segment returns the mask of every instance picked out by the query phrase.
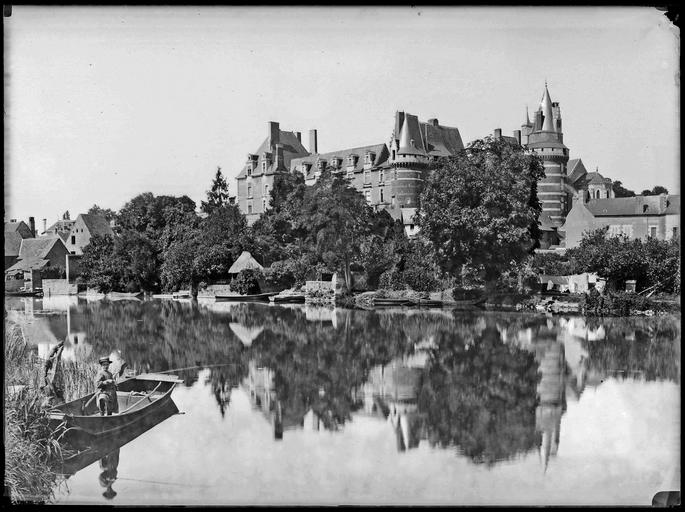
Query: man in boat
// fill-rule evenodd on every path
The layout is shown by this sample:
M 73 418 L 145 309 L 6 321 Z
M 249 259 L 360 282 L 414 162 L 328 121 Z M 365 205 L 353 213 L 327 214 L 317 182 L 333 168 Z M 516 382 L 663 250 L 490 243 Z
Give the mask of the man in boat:
M 96 401 L 101 415 L 110 415 L 114 412 L 118 412 L 118 403 L 116 391 L 116 382 L 113 375 L 109 370 L 109 365 L 112 363 L 108 356 L 99 358 L 100 368 L 95 376 L 96 396 Z

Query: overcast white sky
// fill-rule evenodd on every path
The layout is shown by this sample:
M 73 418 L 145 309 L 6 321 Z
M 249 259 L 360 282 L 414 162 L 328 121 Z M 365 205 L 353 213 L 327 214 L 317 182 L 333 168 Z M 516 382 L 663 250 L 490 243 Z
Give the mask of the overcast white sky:
M 395 110 L 405 110 L 425 120 L 437 116 L 441 124 L 458 127 L 465 143 L 489 134 L 499 126 L 508 136 L 523 123 L 526 105 L 535 111 L 547 79 L 552 100 L 561 103 L 565 142 L 575 159 L 638 192 L 659 184 L 679 194 L 679 69 L 677 31 L 663 14 L 651 8 L 430 8 L 44 7 L 14 6 L 11 18 L 4 18 L 5 78 L 5 219 L 35 217 L 39 229 L 45 217 L 50 225 L 67 209 L 74 218 L 95 203 L 117 210 L 138 193 L 187 195 L 200 204 L 218 165 L 228 177 L 231 195 L 236 193 L 234 176 L 267 135 L 267 121 L 279 121 L 283 130 L 301 131 L 308 148 L 308 129 L 318 128 L 320 152 L 389 141 Z

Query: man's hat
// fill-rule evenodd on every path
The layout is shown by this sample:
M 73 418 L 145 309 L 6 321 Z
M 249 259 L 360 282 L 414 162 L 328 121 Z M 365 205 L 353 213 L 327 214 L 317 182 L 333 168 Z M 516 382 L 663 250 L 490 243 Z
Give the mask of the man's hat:
M 104 356 L 99 359 L 99 362 L 100 364 L 105 363 L 110 363 L 111 365 L 111 361 L 108 356 Z

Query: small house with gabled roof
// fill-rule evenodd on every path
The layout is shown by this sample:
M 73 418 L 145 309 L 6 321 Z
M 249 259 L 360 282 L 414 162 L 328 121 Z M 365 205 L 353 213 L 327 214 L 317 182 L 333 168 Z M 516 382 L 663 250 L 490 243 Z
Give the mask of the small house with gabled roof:
M 23 221 L 17 221 L 15 218 L 10 221 L 4 223 L 5 269 L 6 270 L 17 262 L 19 258 L 19 253 L 22 240 L 34 237 L 30 227 Z
M 106 236 L 114 236 L 114 232 L 108 220 L 103 216 L 95 214 L 80 214 L 77 218 L 72 227 L 65 243 L 70 253 L 76 255 L 83 255 L 83 249 L 90 243 L 91 237 L 95 235 Z

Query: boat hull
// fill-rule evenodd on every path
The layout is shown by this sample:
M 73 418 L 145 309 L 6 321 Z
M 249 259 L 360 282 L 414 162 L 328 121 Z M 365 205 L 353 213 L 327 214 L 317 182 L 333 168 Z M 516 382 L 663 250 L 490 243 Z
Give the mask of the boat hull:
M 171 393 L 176 384 L 175 380 L 155 380 L 133 377 L 121 381 L 117 386 L 117 398 L 120 412 L 107 416 L 101 416 L 92 394 L 87 395 L 74 401 L 59 405 L 50 410 L 49 414 L 52 425 L 56 427 L 63 421 L 68 430 L 66 436 L 69 441 L 87 442 L 93 439 L 119 435 L 128 428 L 143 422 L 159 410 L 168 406 L 171 399 Z
M 276 293 L 262 293 L 264 294 L 246 295 L 215 295 L 215 300 L 221 302 L 232 301 L 236 302 L 255 301 L 269 301 L 270 297 L 277 295 Z

